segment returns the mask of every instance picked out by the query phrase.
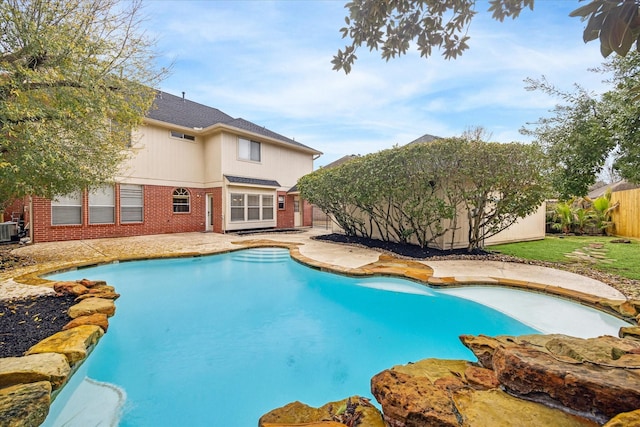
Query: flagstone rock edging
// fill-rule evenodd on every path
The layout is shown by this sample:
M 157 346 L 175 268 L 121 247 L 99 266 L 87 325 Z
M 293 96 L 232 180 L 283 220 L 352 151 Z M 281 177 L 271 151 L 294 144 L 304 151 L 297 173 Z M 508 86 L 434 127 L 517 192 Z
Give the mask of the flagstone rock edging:
M 33 346 L 21 357 L 0 358 L 0 426 L 37 426 L 43 423 L 48 415 L 50 404 L 60 390 L 89 355 L 108 328 L 107 318 L 115 314 L 114 300 L 120 296 L 103 282 L 83 279 L 75 282 L 55 282 L 52 287 L 59 293 L 76 295 L 78 303 L 68 309 L 73 320 L 66 325 L 63 330 L 41 341 Z M 106 296 L 104 287 L 110 288 L 110 294 Z M 100 297 L 87 296 L 92 294 Z

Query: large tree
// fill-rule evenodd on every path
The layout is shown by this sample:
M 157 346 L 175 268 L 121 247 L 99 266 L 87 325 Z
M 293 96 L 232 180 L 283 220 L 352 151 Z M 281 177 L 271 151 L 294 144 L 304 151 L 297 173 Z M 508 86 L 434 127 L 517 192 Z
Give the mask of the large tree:
M 640 53 L 632 52 L 624 57 L 614 57 L 596 71 L 611 73 L 610 84 L 612 88 L 599 96 L 590 93 L 576 84 L 574 91 L 562 91 L 542 78 L 538 80 L 528 79 L 528 89 L 542 91 L 559 99 L 561 103 L 554 108 L 552 116 L 539 119 L 532 127 L 522 130 L 526 134 L 530 134 L 544 146 L 554 165 L 552 177 L 555 190 L 562 199 L 567 199 L 573 196 L 581 197 L 587 194 L 589 188 L 610 160 L 617 175 L 632 182 L 640 182 L 640 97 L 637 92 L 640 85 Z
M 0 202 L 29 194 L 51 197 L 110 181 L 127 152 L 123 149 L 129 142 L 131 129 L 139 125 L 153 102 L 153 87 L 157 85 L 162 73 L 154 71 L 153 43 L 141 30 L 141 0 L 122 2 L 118 0 L 1 0 L 0 12 Z
M 562 103 L 557 105 L 552 111 L 553 116 L 540 118 L 532 128 L 523 128 L 520 132 L 534 137 L 544 148 L 553 166 L 550 175 L 555 195 L 565 200 L 575 196 L 585 196 L 596 179 L 609 154 L 615 145 L 608 123 L 611 117 L 604 112 L 600 100 L 581 87 L 576 86 L 574 91 L 563 91 L 550 84 L 544 77 L 538 80 L 528 79 L 527 90 L 538 90 L 560 99 Z
M 345 6 L 349 15 L 345 18 L 346 26 L 340 29 L 343 38 L 349 38 L 352 42 L 337 52 L 332 61 L 335 70 L 343 70 L 348 74 L 357 58 L 355 51 L 364 44 L 370 50 L 380 50 L 382 58 L 388 60 L 405 54 L 414 42 L 422 57 L 429 57 L 434 49 L 440 49 L 445 58 L 454 59 L 468 49 L 469 26 L 476 12 L 476 0 L 351 0 Z M 586 22 L 583 38 L 585 42 L 599 40 L 602 54 L 605 58 L 614 51 L 623 57 L 636 42 L 640 48 L 640 7 L 636 0 L 592 0 L 570 13 L 574 17 L 579 17 Z M 489 10 L 495 20 L 502 21 L 506 18 L 517 18 L 525 7 L 533 10 L 534 0 L 489 0 Z

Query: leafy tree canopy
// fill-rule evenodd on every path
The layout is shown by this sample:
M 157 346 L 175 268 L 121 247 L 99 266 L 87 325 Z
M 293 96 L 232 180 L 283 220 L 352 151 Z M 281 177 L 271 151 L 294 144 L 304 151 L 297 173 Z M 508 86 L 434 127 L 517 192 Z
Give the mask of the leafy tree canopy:
M 553 108 L 553 116 L 539 119 L 534 128 L 522 129 L 523 133 L 534 136 L 544 147 L 554 166 L 551 173 L 554 188 L 560 198 L 566 200 L 574 196 L 584 197 L 605 165 L 608 158 L 613 158 L 613 168 L 619 176 L 633 182 L 640 182 L 640 100 L 638 89 L 640 85 L 640 53 L 633 52 L 624 57 L 614 57 L 596 71 L 611 72 L 612 77 L 609 82 L 613 88 L 598 97 L 588 92 L 577 84 L 572 92 L 559 90 L 543 78 L 539 80 L 528 79 L 528 90 L 539 90 L 560 99 L 562 103 Z
M 429 57 L 434 49 L 440 49 L 445 59 L 454 59 L 468 49 L 469 25 L 476 13 L 476 0 L 351 0 L 345 6 L 349 15 L 345 18 L 346 26 L 340 29 L 343 37 L 351 40 L 350 44 L 339 50 L 332 60 L 333 70 L 342 70 L 348 74 L 357 58 L 356 50 L 363 45 L 372 50 L 380 50 L 382 58 L 387 60 L 406 54 L 413 42 L 423 58 Z M 579 17 L 586 22 L 583 38 L 585 42 L 599 40 L 602 54 L 605 58 L 613 52 L 624 56 L 634 44 L 639 48 L 640 28 L 639 6 L 635 0 L 593 0 L 570 13 L 571 17 Z M 490 0 L 488 10 L 494 19 L 502 22 L 506 18 L 517 18 L 525 8 L 533 9 L 535 0 Z
M 153 100 L 153 88 L 159 82 L 162 72 L 156 72 L 150 67 L 153 62 L 152 43 L 140 29 L 141 0 L 122 2 L 118 0 L 2 0 L 0 7 L 0 201 L 29 194 L 51 197 L 108 181 L 116 174 L 118 166 L 125 155 L 123 150 L 131 135 L 130 130 L 141 123 Z

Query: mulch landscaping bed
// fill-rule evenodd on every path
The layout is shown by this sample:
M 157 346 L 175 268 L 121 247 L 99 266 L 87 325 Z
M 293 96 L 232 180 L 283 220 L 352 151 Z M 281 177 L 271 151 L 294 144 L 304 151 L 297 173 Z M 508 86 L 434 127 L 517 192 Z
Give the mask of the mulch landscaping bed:
M 22 300 L 0 300 L 0 358 L 7 357 L 21 356 L 32 346 L 44 339 L 60 331 L 71 319 L 67 314 L 69 307 L 74 304 L 75 296 L 42 296 L 35 298 L 29 298 Z M 10 252 L 21 245 L 15 244 L 2 244 L 0 248 L 0 272 L 24 266 L 33 265 L 37 262 L 29 257 L 15 255 Z
M 68 308 L 74 304 L 75 295 L 67 296 L 46 296 L 16 301 L 0 301 L 0 358 L 22 356 L 32 346 L 44 339 L 60 331 L 71 319 L 67 314 Z

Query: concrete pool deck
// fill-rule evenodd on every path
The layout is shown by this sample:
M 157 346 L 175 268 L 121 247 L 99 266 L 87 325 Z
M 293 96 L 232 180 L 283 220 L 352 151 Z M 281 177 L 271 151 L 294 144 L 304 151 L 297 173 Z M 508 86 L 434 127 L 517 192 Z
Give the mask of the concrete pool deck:
M 76 267 L 122 260 L 201 255 L 218 253 L 258 246 L 281 246 L 290 248 L 293 257 L 314 267 L 341 273 L 363 275 L 371 274 L 402 275 L 435 285 L 460 285 L 470 283 L 496 284 L 529 289 L 555 294 L 587 302 L 603 299 L 623 300 L 627 299 L 621 292 L 602 282 L 577 274 L 549 268 L 509 262 L 456 260 L 448 261 L 409 261 L 392 257 L 375 250 L 312 240 L 311 237 L 327 233 L 321 229 L 306 229 L 299 233 L 267 233 L 242 236 L 198 232 L 45 243 L 39 243 L 18 248 L 13 253 L 32 257 L 38 264 L 15 269 L 0 274 L 0 299 L 15 299 L 54 292 L 46 281 L 39 278 L 42 274 Z

